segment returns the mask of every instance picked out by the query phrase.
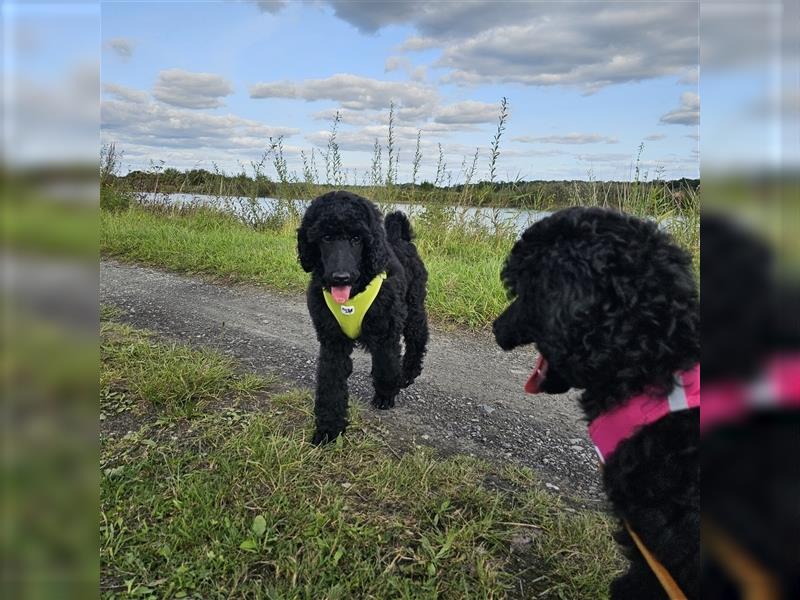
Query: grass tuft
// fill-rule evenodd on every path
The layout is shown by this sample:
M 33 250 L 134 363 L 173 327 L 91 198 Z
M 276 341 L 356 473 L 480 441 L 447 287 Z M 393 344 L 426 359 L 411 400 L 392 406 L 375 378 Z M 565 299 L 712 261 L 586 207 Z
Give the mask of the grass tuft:
M 112 392 L 124 387 L 130 397 L 142 406 L 149 406 L 170 417 L 189 417 L 206 405 L 219 401 L 229 394 L 252 396 L 266 387 L 267 380 L 253 376 L 236 376 L 234 362 L 214 352 L 206 350 L 197 351 L 180 344 L 155 344 L 146 333 L 140 332 L 123 325 L 104 323 L 102 327 L 101 359 L 105 365 L 101 372 L 101 387 Z M 102 398 L 109 401 L 119 396 L 107 392 Z

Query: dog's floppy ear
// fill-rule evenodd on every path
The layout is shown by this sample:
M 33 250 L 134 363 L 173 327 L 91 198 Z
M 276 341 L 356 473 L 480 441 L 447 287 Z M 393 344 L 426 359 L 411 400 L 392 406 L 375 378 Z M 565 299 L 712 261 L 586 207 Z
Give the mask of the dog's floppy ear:
M 365 248 L 364 262 L 368 273 L 373 276 L 377 275 L 386 269 L 388 262 L 387 239 L 382 216 L 376 207 L 366 200 L 364 203 L 367 209 L 369 226 L 369 241 Z
M 301 222 L 300 226 L 297 230 L 297 248 L 299 261 L 302 267 L 305 272 L 312 272 L 320 261 L 320 255 L 318 245 L 309 239 L 309 231 L 313 222 L 316 218 L 317 209 L 313 202 L 306 211 Z
M 307 227 L 302 226 L 297 229 L 297 248 L 299 261 L 304 272 L 312 272 L 319 262 L 319 250 L 316 244 L 308 240 L 307 231 Z

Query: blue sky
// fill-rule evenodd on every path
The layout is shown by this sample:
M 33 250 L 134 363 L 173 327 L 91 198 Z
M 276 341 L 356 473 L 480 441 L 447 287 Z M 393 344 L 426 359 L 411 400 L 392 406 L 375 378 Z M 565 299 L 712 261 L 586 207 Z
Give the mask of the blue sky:
M 179 168 L 218 166 L 232 173 L 261 156 L 271 136 L 283 135 L 290 170 L 301 172 L 300 149 L 309 156 L 313 147 L 320 167 L 332 115 L 338 109 L 343 117 L 338 139 L 350 180 L 361 182 L 369 170 L 375 137 L 385 147 L 389 102 L 395 102 L 400 181 L 409 179 L 417 131 L 422 129 L 422 179 L 434 179 L 439 142 L 443 146 L 453 183 L 463 180 L 462 162 L 479 148 L 478 178 L 487 177 L 490 141 L 494 133 L 500 98 L 509 98 L 510 116 L 502 142 L 497 176 L 507 179 L 629 179 L 639 144 L 643 142 L 642 167 L 652 177 L 661 169 L 665 178 L 698 177 L 699 100 L 697 94 L 698 19 L 696 2 L 511 3 L 455 2 L 376 3 L 312 0 L 291 2 L 104 3 L 102 7 L 102 140 L 118 142 L 128 168 L 144 168 L 152 159 Z

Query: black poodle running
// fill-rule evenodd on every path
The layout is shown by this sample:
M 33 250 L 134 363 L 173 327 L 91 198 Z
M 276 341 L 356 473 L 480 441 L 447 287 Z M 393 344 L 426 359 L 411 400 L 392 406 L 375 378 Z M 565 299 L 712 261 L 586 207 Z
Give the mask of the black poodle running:
M 611 584 L 611 598 L 638 599 L 664 598 L 671 583 L 661 583 L 648 563 L 654 558 L 689 599 L 699 597 L 700 526 L 699 511 L 699 300 L 690 257 L 653 223 L 600 208 L 572 208 L 558 212 L 529 227 L 514 246 L 501 275 L 513 302 L 493 324 L 497 343 L 505 350 L 534 342 L 541 356 L 525 388 L 530 393 L 558 393 L 581 387 L 580 404 L 589 423 L 589 432 L 602 462 L 605 487 L 616 516 L 625 524 L 617 537 L 631 561 L 630 569 Z M 644 549 L 636 544 L 636 534 Z
M 420 373 L 428 339 L 428 327 L 424 303 L 426 294 L 427 272 L 413 244 L 410 223 L 402 212 L 392 212 L 384 221 L 377 207 L 367 199 L 345 191 L 335 191 L 316 198 L 307 209 L 297 233 L 299 259 L 303 269 L 312 274 L 307 293 L 307 303 L 320 345 L 315 402 L 316 428 L 312 441 L 317 444 L 333 441 L 347 426 L 348 378 L 352 371 L 351 353 L 356 342 L 372 354 L 373 405 L 381 409 L 392 408 L 399 389 L 411 384 Z M 405 351 L 401 360 L 401 335 L 404 339 Z

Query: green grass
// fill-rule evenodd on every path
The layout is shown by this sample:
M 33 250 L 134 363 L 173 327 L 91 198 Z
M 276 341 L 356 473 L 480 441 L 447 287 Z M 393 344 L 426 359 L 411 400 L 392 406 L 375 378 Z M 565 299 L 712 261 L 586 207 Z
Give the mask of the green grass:
M 438 458 L 425 448 L 399 455 L 389 449 L 356 410 L 351 410 L 352 426 L 345 437 L 322 449 L 307 444 L 313 419 L 309 392 L 302 390 L 270 394 L 271 382 L 240 373 L 235 363 L 212 353 L 163 343 L 145 333 L 109 323 L 102 330 L 101 393 L 102 414 L 100 544 L 102 597 L 150 598 L 499 598 L 503 597 L 602 598 L 622 562 L 612 543 L 608 519 L 595 512 L 573 512 L 539 485 L 531 471 L 511 467 L 501 470 L 467 457 Z M 172 408 L 185 406 L 185 389 L 198 390 L 191 413 Z M 182 376 L 165 377 L 166 366 Z
M 263 284 L 282 292 L 300 293 L 305 290 L 309 277 L 299 266 L 296 254 L 295 225 L 290 222 L 274 229 L 256 230 L 227 215 L 204 209 L 178 212 L 152 212 L 139 207 L 123 211 L 101 211 L 101 252 L 105 255 L 193 274 L 200 273 L 222 278 L 229 281 Z M 418 247 L 430 274 L 427 307 L 431 316 L 441 323 L 477 329 L 487 327 L 507 302 L 499 277 L 500 268 L 513 242 L 511 237 L 448 230 L 441 234 L 436 227 L 419 227 Z
M 199 210 L 183 213 L 156 213 L 136 207 L 118 212 L 101 211 L 101 250 L 104 254 L 184 272 L 214 275 L 233 281 L 263 283 L 280 291 L 299 292 L 305 288 L 308 276 L 302 271 L 297 260 L 295 235 L 289 228 L 258 231 L 248 227 L 231 216 L 209 210 Z
M 107 390 L 106 399 L 114 393 L 117 382 L 123 382 L 130 393 L 130 400 L 141 403 L 148 403 L 165 415 L 174 416 L 190 416 L 207 404 L 218 402 L 228 394 L 252 395 L 264 388 L 264 381 L 254 376 L 234 376 L 234 363 L 229 359 L 211 351 L 197 351 L 178 344 L 154 346 L 146 333 L 138 332 L 120 325 L 103 324 L 101 331 L 102 335 L 101 352 L 106 365 L 101 374 L 100 382 L 102 390 Z

